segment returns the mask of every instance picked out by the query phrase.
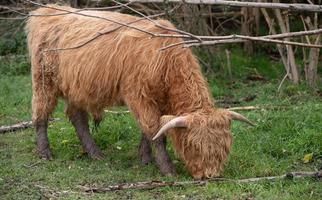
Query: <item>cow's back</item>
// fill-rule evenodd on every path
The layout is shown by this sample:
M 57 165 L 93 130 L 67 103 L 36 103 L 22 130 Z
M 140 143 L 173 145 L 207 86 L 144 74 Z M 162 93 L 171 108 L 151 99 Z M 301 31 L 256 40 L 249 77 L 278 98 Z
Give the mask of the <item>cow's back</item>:
M 163 52 L 159 51 L 160 48 L 169 44 L 181 41 L 181 39 L 173 38 L 165 38 L 153 37 L 146 33 L 111 22 L 111 20 L 123 23 L 132 23 L 131 25 L 140 29 L 155 33 L 167 33 L 169 32 L 157 27 L 151 22 L 147 20 L 140 20 L 136 17 L 113 12 L 85 11 L 79 11 L 80 14 L 102 17 L 110 20 L 107 20 L 74 14 L 69 14 L 54 16 L 40 17 L 32 17 L 27 24 L 28 38 L 29 47 L 31 56 L 42 55 L 41 59 L 45 59 L 47 64 L 44 68 L 52 68 L 48 71 L 54 71 L 53 75 L 61 96 L 71 102 L 93 113 L 98 112 L 107 106 L 122 103 L 124 94 L 129 92 L 142 94 L 142 90 L 146 91 L 152 88 L 151 93 L 158 93 L 161 85 L 161 73 L 166 62 L 168 51 Z M 48 8 L 40 8 L 33 12 L 34 15 L 51 15 L 64 13 L 66 11 L 59 11 Z M 174 28 L 169 22 L 161 20 L 157 23 Z M 49 5 L 61 9 L 79 12 L 72 8 Z

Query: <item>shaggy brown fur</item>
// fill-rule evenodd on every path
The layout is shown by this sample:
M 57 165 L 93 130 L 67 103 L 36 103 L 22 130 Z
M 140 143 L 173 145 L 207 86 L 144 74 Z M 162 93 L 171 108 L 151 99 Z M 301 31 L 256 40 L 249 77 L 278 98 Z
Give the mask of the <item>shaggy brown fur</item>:
M 65 99 L 68 105 L 68 116 L 72 118 L 78 113 L 86 112 L 91 113 L 94 117 L 99 118 L 104 108 L 111 106 L 124 104 L 128 106 L 134 115 L 147 138 L 151 138 L 168 119 L 165 115 L 171 115 L 175 116 L 184 115 L 188 116 L 189 122 L 189 128 L 175 128 L 169 132 L 175 149 L 185 163 L 190 173 L 196 178 L 211 177 L 219 175 L 227 158 L 232 142 L 230 131 L 231 120 L 227 111 L 213 108 L 214 104 L 205 81 L 201 73 L 199 65 L 190 49 L 176 47 L 163 51 L 158 50 L 163 47 L 183 40 L 178 38 L 153 38 L 149 35 L 130 28 L 124 27 L 101 37 L 80 48 L 72 50 L 43 52 L 47 49 L 72 47 L 87 41 L 99 32 L 103 32 L 114 28 L 118 25 L 99 19 L 90 18 L 73 14 L 48 17 L 31 17 L 27 24 L 28 42 L 32 65 L 33 93 L 33 120 L 36 125 L 44 122 L 56 106 L 58 97 Z M 81 11 L 88 14 L 102 16 L 126 23 L 137 20 L 137 17 L 113 12 Z M 157 27 L 146 19 L 132 24 L 138 27 L 156 33 L 173 33 Z M 32 14 L 51 14 L 62 12 L 49 8 L 39 8 Z M 41 147 L 41 138 L 38 147 L 40 154 L 46 154 L 49 147 Z M 170 22 L 163 20 L 156 20 L 161 24 L 168 27 L 175 28 Z M 41 129 L 37 133 L 43 137 L 47 134 Z M 67 7 L 58 7 L 74 11 L 75 9 Z M 75 127 L 80 126 L 74 121 Z M 53 7 L 59 6 L 49 5 Z

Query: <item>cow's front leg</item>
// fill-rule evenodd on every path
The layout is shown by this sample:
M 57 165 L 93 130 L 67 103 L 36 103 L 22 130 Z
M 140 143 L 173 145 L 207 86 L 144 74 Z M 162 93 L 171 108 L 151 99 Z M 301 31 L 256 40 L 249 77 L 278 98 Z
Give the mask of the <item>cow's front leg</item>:
M 152 154 L 151 144 L 150 140 L 146 137 L 144 133 L 142 133 L 142 135 L 139 148 L 139 156 L 143 165 L 146 165 L 152 162 L 153 159 Z
M 159 106 L 155 104 L 155 101 L 151 101 L 143 98 L 143 99 L 138 100 L 136 94 L 126 93 L 125 100 L 126 104 L 132 112 L 139 123 L 140 127 L 146 138 L 143 138 L 143 144 L 140 145 L 140 149 L 144 150 L 148 152 L 150 151 L 148 144 L 152 141 L 146 141 L 151 139 L 155 133 L 159 130 L 161 113 L 159 109 Z M 152 142 L 155 148 L 155 159 L 156 163 L 160 170 L 162 174 L 167 175 L 175 175 L 175 169 L 173 164 L 166 150 L 166 140 L 165 136 L 163 136 Z M 144 153 L 140 155 L 146 156 L 147 160 L 151 160 L 149 153 Z
M 153 143 L 155 147 L 155 159 L 156 163 L 160 170 L 162 174 L 170 176 L 172 176 L 176 175 L 175 167 L 174 166 L 172 162 L 166 149 L 166 137 L 164 136 L 162 136 L 160 137 L 154 141 L 153 142 Z

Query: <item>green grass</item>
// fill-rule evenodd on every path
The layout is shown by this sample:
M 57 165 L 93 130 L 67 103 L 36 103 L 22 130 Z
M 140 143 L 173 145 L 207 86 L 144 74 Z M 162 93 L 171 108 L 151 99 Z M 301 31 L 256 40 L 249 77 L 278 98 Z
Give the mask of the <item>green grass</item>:
M 265 181 L 251 184 L 211 183 L 204 186 L 168 187 L 151 190 L 128 190 L 98 194 L 85 194 L 77 187 L 81 185 L 92 185 L 101 186 L 125 182 L 156 180 L 183 181 L 192 179 L 186 171 L 181 161 L 176 158 L 170 144 L 168 147 L 175 162 L 179 176 L 170 178 L 162 176 L 155 165 L 141 166 L 138 160 L 137 151 L 140 136 L 140 132 L 131 115 L 106 115 L 104 120 L 98 131 L 93 133 L 95 140 L 106 156 L 105 160 L 97 161 L 91 160 L 85 155 L 71 125 L 65 117 L 64 112 L 64 106 L 61 101 L 53 116 L 63 119 L 51 124 L 49 128 L 49 137 L 54 158 L 52 161 L 44 161 L 39 159 L 35 151 L 35 137 L 33 129 L 0 135 L 0 199 L 40 199 L 44 197 L 56 197 L 63 199 L 216 199 L 322 199 L 322 183 L 311 179 L 295 180 L 284 180 L 273 182 Z M 245 67 L 244 71 L 234 74 L 234 77 L 240 77 L 239 81 L 230 82 L 219 76 L 208 79 L 213 96 L 217 99 L 239 100 L 251 95 L 257 95 L 252 102 L 242 102 L 237 106 L 252 105 L 258 105 L 264 108 L 259 110 L 241 112 L 257 123 L 256 127 L 252 127 L 236 122 L 233 125 L 234 142 L 232 151 L 223 176 L 227 178 L 237 179 L 241 178 L 279 175 L 292 171 L 311 171 L 319 169 L 322 164 L 322 98 L 305 85 L 295 86 L 285 81 L 281 91 L 277 92 L 279 80 L 272 79 L 268 82 L 256 82 L 248 81 L 243 77 L 255 70 L 258 65 L 257 73 L 261 74 L 268 78 L 276 76 L 279 65 L 261 57 L 250 63 L 249 58 L 242 59 L 237 56 L 232 58 L 233 67 L 237 69 Z M 31 79 L 30 75 L 0 75 L 0 126 L 31 119 Z M 305 164 L 302 160 L 307 153 L 313 153 L 313 160 Z M 40 185 L 51 190 L 39 189 Z M 37 163 L 32 167 L 25 166 Z M 268 70 L 271 66 L 273 71 Z

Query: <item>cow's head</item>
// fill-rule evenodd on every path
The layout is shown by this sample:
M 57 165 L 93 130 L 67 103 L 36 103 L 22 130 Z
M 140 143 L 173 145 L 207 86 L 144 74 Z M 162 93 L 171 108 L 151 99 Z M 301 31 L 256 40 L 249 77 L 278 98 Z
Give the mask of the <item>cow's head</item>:
M 238 120 L 252 124 L 247 118 L 235 112 L 223 109 L 213 109 L 209 110 L 204 110 L 192 113 L 182 116 L 176 116 L 166 115 L 161 117 L 160 122 L 162 126 L 158 133 L 154 136 L 153 140 L 168 132 L 169 132 L 176 151 L 184 162 L 191 175 L 196 179 L 209 178 L 219 176 L 230 151 L 232 140 L 232 136 L 230 131 L 231 121 L 234 120 Z

